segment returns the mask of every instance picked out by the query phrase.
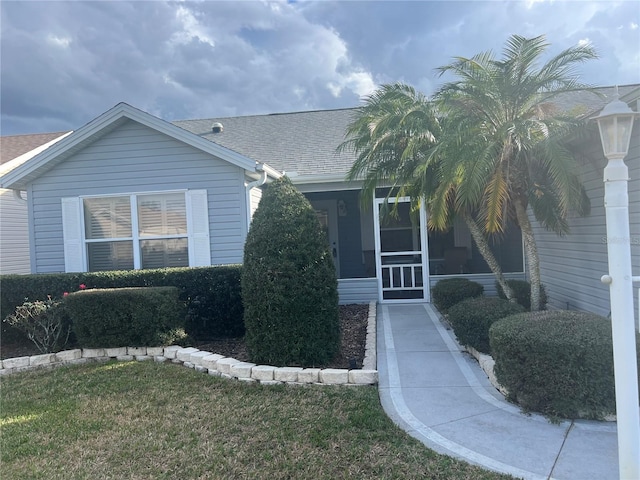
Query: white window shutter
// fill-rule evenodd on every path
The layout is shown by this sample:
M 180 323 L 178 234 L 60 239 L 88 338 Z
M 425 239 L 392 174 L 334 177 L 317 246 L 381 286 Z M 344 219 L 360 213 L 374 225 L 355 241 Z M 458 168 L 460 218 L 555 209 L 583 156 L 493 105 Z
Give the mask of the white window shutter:
M 189 241 L 189 266 L 194 267 L 211 265 L 211 249 L 209 233 L 208 199 L 207 190 L 190 190 L 186 192 L 187 213 Z
M 80 204 L 80 198 L 76 197 L 61 198 L 64 250 L 65 272 L 81 272 L 85 271 L 83 249 L 82 228 Z

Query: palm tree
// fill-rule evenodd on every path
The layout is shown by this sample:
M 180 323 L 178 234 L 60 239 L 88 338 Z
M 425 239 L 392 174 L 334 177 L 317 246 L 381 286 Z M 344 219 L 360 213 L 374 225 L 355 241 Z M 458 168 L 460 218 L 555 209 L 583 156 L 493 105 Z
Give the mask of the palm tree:
M 542 65 L 537 66 L 548 46 L 543 35 L 529 39 L 515 35 L 508 40 L 501 60 L 496 60 L 490 51 L 468 58 L 457 57 L 453 63 L 439 68 L 440 74 L 453 74 L 457 79 L 444 85 L 436 94 L 437 109 L 447 120 L 434 155 L 439 159 L 442 180 L 434 194 L 430 212 L 433 225 L 445 225 L 450 215 L 452 201 L 458 211 L 474 212 L 485 233 L 503 232 L 509 218 L 515 220 L 522 232 L 531 283 L 531 310 L 540 310 L 540 274 L 538 253 L 528 212 L 529 206 L 538 221 L 546 228 L 562 235 L 568 231 L 567 216 L 570 210 L 585 215 L 589 210 L 589 201 L 577 176 L 578 166 L 564 143 L 570 134 L 575 134 L 583 125 L 579 120 L 558 111 L 552 101 L 561 94 L 590 88 L 578 81 L 574 69 L 578 64 L 597 57 L 590 45 L 577 46 L 566 49 Z
M 346 139 L 339 147 L 339 151 L 350 151 L 356 153 L 356 160 L 348 174 L 348 180 L 363 179 L 363 202 L 369 203 L 378 186 L 389 186 L 387 198 L 409 196 L 417 209 L 421 200 L 426 200 L 428 206 L 433 201 L 432 196 L 441 183 L 441 166 L 434 153 L 442 130 L 433 105 L 425 96 L 408 85 L 398 83 L 383 86 L 365 100 L 365 104 L 357 109 L 353 120 L 347 128 Z M 463 209 L 456 209 L 454 203 L 448 201 L 446 220 L 436 225 L 429 220 L 429 227 L 445 231 L 450 228 L 454 215 L 460 215 L 466 223 L 481 254 L 491 269 L 509 300 L 514 297 L 511 289 L 506 282 L 501 269 L 489 247 L 488 241 L 471 213 Z M 455 189 L 452 185 L 446 197 L 450 200 Z

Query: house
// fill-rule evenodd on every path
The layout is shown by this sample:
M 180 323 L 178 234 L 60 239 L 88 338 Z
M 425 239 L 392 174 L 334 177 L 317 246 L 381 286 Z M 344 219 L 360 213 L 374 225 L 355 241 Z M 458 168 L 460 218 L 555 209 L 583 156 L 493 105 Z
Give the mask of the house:
M 605 217 L 603 171 L 607 161 L 603 154 L 597 127 L 594 121 L 591 130 L 591 135 L 587 141 L 572 146 L 582 167 L 581 178 L 591 202 L 591 213 L 585 217 L 572 216 L 569 220 L 570 234 L 560 237 L 541 228 L 536 229 L 535 234 L 540 254 L 541 278 L 549 293 L 549 305 L 554 308 L 590 311 L 607 317 L 610 313 L 609 298 L 609 286 L 601 282 L 600 277 L 608 273 L 607 238 Z M 629 201 L 630 239 L 633 275 L 640 275 L 640 120 L 636 119 L 627 156 L 625 162 L 629 170 L 628 196 Z M 586 106 L 585 116 L 594 117 L 604 105 L 613 99 L 614 87 L 599 89 L 607 96 L 603 99 L 581 96 L 581 104 Z M 620 99 L 625 102 L 636 112 L 640 112 L 640 84 L 620 87 Z M 633 289 L 637 294 L 635 300 L 635 317 L 639 319 L 638 306 L 640 302 L 640 285 L 636 284 Z M 615 240 L 608 246 L 615 248 Z M 586 103 L 590 98 L 593 103 Z
M 29 233 L 27 217 L 27 200 L 20 191 L 1 188 L 0 193 L 0 274 L 19 274 L 30 273 L 31 269 L 29 250 Z M 0 176 L 9 172 L 49 146 L 62 138 L 70 132 L 51 133 L 8 136 L 0 137 Z
M 32 273 L 240 263 L 251 218 L 267 182 L 286 173 L 312 204 L 327 233 L 337 272 L 341 303 L 380 301 L 430 301 L 430 289 L 438 280 L 461 274 L 483 284 L 488 293 L 495 292 L 494 277 L 479 254 L 464 223 L 459 222 L 447 233 L 426 233 L 426 212 L 409 216 L 409 199 L 401 199 L 395 219 L 379 215 L 384 206 L 384 188 L 372 203 L 362 206 L 359 182 L 347 182 L 344 178 L 354 159 L 347 153 L 336 153 L 354 109 L 342 109 L 237 117 L 178 121 L 170 123 L 125 104 L 119 104 L 1 178 L 2 187 L 27 191 L 31 234 Z M 508 279 L 526 279 L 521 234 L 514 226 L 492 248 Z M 589 106 L 585 114 L 605 104 L 607 100 L 588 93 L 597 104 Z M 576 97 L 565 108 L 585 103 Z

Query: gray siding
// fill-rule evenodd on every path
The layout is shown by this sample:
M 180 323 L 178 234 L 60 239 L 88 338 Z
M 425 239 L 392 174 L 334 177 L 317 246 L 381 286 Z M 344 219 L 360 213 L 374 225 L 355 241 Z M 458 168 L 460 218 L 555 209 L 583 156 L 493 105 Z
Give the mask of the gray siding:
M 610 313 L 609 298 L 609 287 L 601 283 L 600 277 L 608 272 L 603 173 L 606 162 L 598 139 L 594 139 L 588 146 L 584 155 L 580 159 L 582 166 L 581 178 L 591 200 L 591 214 L 586 217 L 571 216 L 570 221 L 571 233 L 563 238 L 536 226 L 535 233 L 540 255 L 542 280 L 548 290 L 550 307 L 555 308 L 589 311 L 606 316 Z M 640 275 L 640 123 L 636 121 L 629 153 L 626 159 L 630 178 L 629 186 L 631 250 L 633 275 Z M 638 291 L 634 288 L 635 314 L 638 318 Z
M 27 203 L 21 202 L 14 197 L 12 190 L 0 189 L 0 274 L 25 274 L 30 273 L 30 266 L 29 245 Z
M 377 279 L 373 278 L 368 278 L 364 279 L 339 279 L 338 284 L 339 302 L 341 305 L 348 304 L 363 304 L 368 303 L 371 301 L 377 301 L 378 295 Z
M 37 179 L 30 187 L 30 220 L 33 226 L 32 248 L 34 252 L 34 265 L 36 273 L 64 272 L 61 198 L 86 195 L 125 194 L 171 190 L 196 189 L 208 189 L 208 201 L 212 264 L 240 263 L 247 226 L 246 218 L 247 212 L 244 184 L 244 173 L 242 169 L 132 121 L 128 121 Z

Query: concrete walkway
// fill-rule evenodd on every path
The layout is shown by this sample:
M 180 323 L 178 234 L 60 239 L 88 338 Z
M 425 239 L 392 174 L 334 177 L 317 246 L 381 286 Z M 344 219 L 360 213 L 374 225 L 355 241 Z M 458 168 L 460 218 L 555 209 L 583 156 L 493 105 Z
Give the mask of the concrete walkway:
M 377 343 L 380 398 L 385 410 L 395 423 L 433 450 L 500 472 L 527 479 L 601 480 L 618 479 L 617 437 L 615 423 L 584 421 L 565 422 L 554 426 L 543 416 L 522 414 L 518 408 L 507 402 L 491 384 L 475 360 L 460 348 L 453 333 L 441 321 L 438 313 L 428 304 L 378 305 L 378 332 Z

